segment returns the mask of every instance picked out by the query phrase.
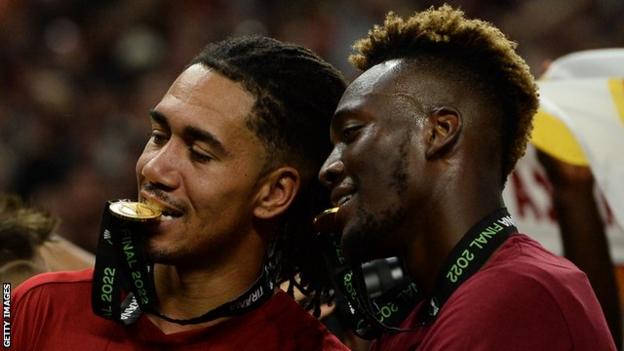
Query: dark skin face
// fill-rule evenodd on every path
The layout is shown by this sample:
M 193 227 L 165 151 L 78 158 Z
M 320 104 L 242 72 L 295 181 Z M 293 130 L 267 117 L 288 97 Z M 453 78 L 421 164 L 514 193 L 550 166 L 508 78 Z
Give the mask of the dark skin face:
M 479 133 L 464 130 L 464 118 L 461 111 L 471 111 L 472 107 L 457 90 L 406 60 L 399 59 L 384 62 L 366 71 L 349 86 L 339 104 L 331 126 L 331 138 L 335 147 L 319 173 L 320 180 L 332 190 L 332 203 L 340 208 L 336 217 L 338 229 L 342 231 L 342 244 L 345 255 L 351 262 L 362 262 L 382 257 L 397 256 L 402 258 L 410 274 L 427 290 L 449 252 L 465 232 L 481 218 L 501 205 L 499 173 L 488 171 L 496 167 L 485 167 L 478 156 Z M 469 125 L 479 125 L 470 120 Z
M 413 176 L 419 172 L 420 163 L 416 151 L 419 147 L 412 136 L 422 130 L 422 121 L 413 112 L 423 108 L 406 93 L 393 87 L 393 77 L 399 70 L 398 62 L 391 62 L 371 69 L 358 78 L 347 90 L 340 102 L 331 125 L 331 138 L 335 148 L 323 166 L 319 178 L 332 189 L 332 202 L 341 208 L 336 218 L 343 233 L 343 245 L 346 255 L 354 260 L 367 260 L 386 256 L 400 240 L 404 233 L 402 226 L 412 198 L 417 196 L 418 179 Z

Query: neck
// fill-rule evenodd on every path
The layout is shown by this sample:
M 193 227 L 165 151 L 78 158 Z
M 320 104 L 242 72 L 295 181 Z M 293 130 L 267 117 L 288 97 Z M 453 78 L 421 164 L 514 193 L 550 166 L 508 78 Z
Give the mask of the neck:
M 244 293 L 256 280 L 261 274 L 263 268 L 265 248 L 264 243 L 260 240 L 247 245 L 241 245 L 222 262 L 210 262 L 210 264 L 196 267 L 156 264 L 154 268 L 155 283 L 158 299 L 159 312 L 168 317 L 178 319 L 188 319 L 200 316 L 207 312 L 216 308 L 225 303 L 235 299 Z M 153 315 L 148 315 L 151 321 L 166 334 L 204 327 L 220 323 L 229 318 L 225 317 L 203 323 L 188 325 L 181 325 L 169 322 Z
M 500 207 L 504 206 L 500 192 L 496 188 L 493 192 L 490 187 L 468 187 L 466 183 L 462 181 L 462 185 L 452 186 L 447 186 L 431 198 L 441 200 L 431 201 L 429 208 L 413 218 L 421 218 L 415 223 L 410 223 L 407 228 L 421 228 L 417 234 L 413 234 L 401 257 L 405 263 L 408 273 L 426 295 L 430 295 L 446 260 L 452 250 L 468 230 L 486 216 Z

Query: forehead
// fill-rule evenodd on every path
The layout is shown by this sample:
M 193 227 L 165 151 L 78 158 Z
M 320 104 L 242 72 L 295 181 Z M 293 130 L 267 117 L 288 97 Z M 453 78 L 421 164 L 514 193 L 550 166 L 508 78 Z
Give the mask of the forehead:
M 231 80 L 211 68 L 207 68 L 200 64 L 196 64 L 189 67 L 176 79 L 162 99 L 154 109 L 159 114 L 165 117 L 167 126 L 174 134 L 178 134 L 187 140 L 200 140 L 197 136 L 201 134 L 205 140 L 209 139 L 217 141 L 225 151 L 229 155 L 236 159 L 238 155 L 244 155 L 251 154 L 262 155 L 264 148 L 256 133 L 251 130 L 247 123 L 255 101 L 254 96 L 239 83 Z
M 231 80 L 212 69 L 198 63 L 187 68 L 174 82 L 163 99 L 159 104 L 158 109 L 174 109 L 178 112 L 185 112 L 185 115 L 193 115 L 202 116 L 208 113 L 230 118 L 245 117 L 251 112 L 255 99 L 241 84 Z
M 420 108 L 420 104 L 416 99 L 411 78 L 412 76 L 408 70 L 407 63 L 402 59 L 397 59 L 384 62 L 374 66 L 355 79 L 347 88 L 336 110 L 336 116 L 348 113 L 376 110 L 399 109 L 405 107 Z

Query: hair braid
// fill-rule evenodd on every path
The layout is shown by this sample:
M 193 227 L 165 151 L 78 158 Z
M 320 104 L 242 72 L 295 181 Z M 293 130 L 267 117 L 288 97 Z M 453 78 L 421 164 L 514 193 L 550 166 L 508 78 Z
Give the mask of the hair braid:
M 288 210 L 269 250 L 269 262 L 276 282 L 290 281 L 292 286 L 297 286 L 304 294 L 312 296 L 310 308 L 318 309 L 319 302 L 329 298 L 330 282 L 320 260 L 320 249 L 316 249 L 312 224 L 312 219 L 328 205 L 328 191 L 315 181 L 317 172 L 331 149 L 328 131 L 331 117 L 346 86 L 346 82 L 340 72 L 309 50 L 297 45 L 281 42 L 274 39 L 258 36 L 246 36 L 228 39 L 207 46 L 190 64 L 200 63 L 216 70 L 233 81 L 239 82 L 255 96 L 256 100 L 247 122 L 248 127 L 257 134 L 264 144 L 270 159 L 266 161 L 265 168 L 270 169 L 278 164 L 289 163 L 297 167 L 302 175 L 302 185 L 299 194 Z

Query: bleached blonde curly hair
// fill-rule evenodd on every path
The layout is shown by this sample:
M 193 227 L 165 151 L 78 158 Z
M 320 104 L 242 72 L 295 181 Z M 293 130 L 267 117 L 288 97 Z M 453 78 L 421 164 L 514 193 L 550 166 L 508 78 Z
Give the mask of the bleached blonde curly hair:
M 518 159 L 524 154 L 532 127 L 532 118 L 538 108 L 538 98 L 536 84 L 527 64 L 516 52 L 517 44 L 511 41 L 497 28 L 491 24 L 482 20 L 466 18 L 463 12 L 446 5 L 437 8 L 433 8 L 417 13 L 405 20 L 392 12 L 388 13 L 383 26 L 376 25 L 369 31 L 368 36 L 355 42 L 354 48 L 357 52 L 348 58 L 354 66 L 363 71 L 385 61 L 399 58 L 436 57 L 456 64 L 469 75 L 480 81 L 480 86 L 488 86 L 489 101 L 500 106 L 503 129 L 500 134 L 503 148 L 502 155 L 502 174 L 504 179 L 510 173 Z

